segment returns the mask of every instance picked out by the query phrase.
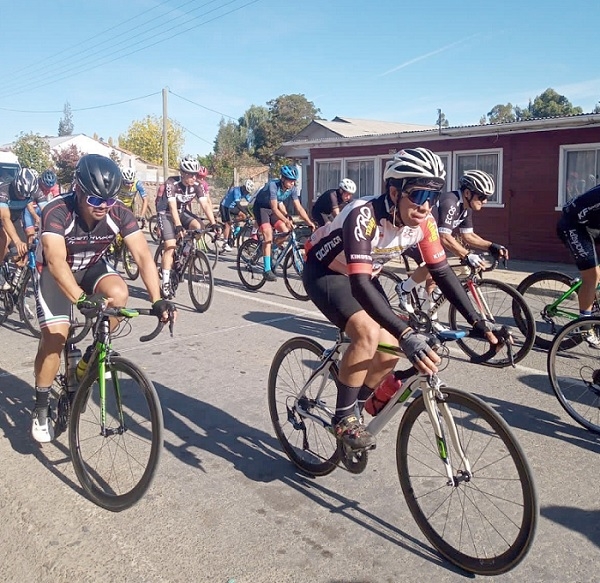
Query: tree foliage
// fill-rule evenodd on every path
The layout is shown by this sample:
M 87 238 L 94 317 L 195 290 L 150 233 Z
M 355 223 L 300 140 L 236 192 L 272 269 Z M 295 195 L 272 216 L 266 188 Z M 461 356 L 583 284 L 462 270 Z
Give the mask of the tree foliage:
M 54 153 L 53 157 L 58 181 L 60 185 L 69 188 L 73 180 L 75 168 L 78 161 L 84 154 L 74 144 L 70 146 Z
M 441 109 L 438 109 L 438 117 L 435 123 L 439 127 L 447 127 L 449 126 L 449 122 L 444 114 Z
M 72 112 L 71 107 L 68 101 L 66 101 L 63 110 L 63 117 L 60 119 L 58 127 L 58 136 L 65 136 L 73 134 L 74 126 Z
M 515 122 L 517 118 L 515 111 L 515 109 L 511 103 L 505 105 L 499 104 L 493 107 L 487 114 L 487 120 L 491 123 L 504 123 Z
M 131 151 L 143 159 L 153 164 L 162 165 L 163 159 L 162 117 L 148 115 L 144 119 L 132 122 L 125 134 L 119 136 L 118 143 L 119 147 Z M 172 167 L 181 156 L 181 152 L 184 141 L 184 130 L 176 121 L 169 119 L 167 125 L 168 160 Z
M 13 153 L 17 156 L 22 167 L 32 168 L 39 173 L 43 172 L 47 168 L 51 165 L 51 152 L 48 142 L 38 134 L 21 132 L 13 146 Z

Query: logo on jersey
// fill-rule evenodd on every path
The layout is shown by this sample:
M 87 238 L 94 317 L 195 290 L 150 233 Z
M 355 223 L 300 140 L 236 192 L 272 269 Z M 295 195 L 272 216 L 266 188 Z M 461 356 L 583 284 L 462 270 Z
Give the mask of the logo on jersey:
M 356 219 L 356 225 L 354 231 L 354 236 L 357 241 L 366 240 L 366 237 L 370 237 L 372 232 L 376 227 L 376 223 L 369 207 L 365 205 L 359 209 L 359 213 Z
M 338 235 L 331 240 L 324 244 L 316 253 L 316 258 L 321 262 L 334 248 L 342 243 L 342 238 Z
M 429 220 L 427 223 L 427 229 L 429 233 L 429 236 L 428 241 L 431 242 L 437 241 L 439 238 L 439 236 L 437 228 L 435 221 Z

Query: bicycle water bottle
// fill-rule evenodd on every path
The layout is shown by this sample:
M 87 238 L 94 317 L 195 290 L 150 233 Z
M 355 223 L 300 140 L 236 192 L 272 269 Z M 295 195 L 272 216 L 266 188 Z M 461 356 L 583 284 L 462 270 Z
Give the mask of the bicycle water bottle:
M 76 390 L 78 386 L 78 382 L 76 373 L 78 364 L 82 357 L 82 352 L 74 344 L 69 344 L 67 350 L 67 390 L 72 392 Z
M 373 392 L 365 402 L 365 409 L 371 416 L 375 416 L 380 412 L 395 393 L 399 390 L 402 385 L 401 380 L 396 378 L 394 373 L 389 373 L 383 380 L 377 388 Z

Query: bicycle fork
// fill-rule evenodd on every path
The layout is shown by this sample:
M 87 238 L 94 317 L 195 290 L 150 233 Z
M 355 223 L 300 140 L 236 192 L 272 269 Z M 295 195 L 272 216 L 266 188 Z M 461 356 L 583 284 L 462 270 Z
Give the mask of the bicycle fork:
M 455 423 L 441 390 L 441 384 L 437 377 L 432 377 L 422 381 L 422 392 L 424 401 L 434 432 L 439 455 L 443 462 L 448 480 L 447 485 L 457 487 L 461 481 L 470 481 L 472 474 L 471 466 L 461 445 Z M 455 451 L 462 463 L 464 470 L 458 470 L 457 475 L 454 475 L 450 458 L 451 454 L 448 447 L 448 443 L 442 423 L 442 417 L 449 434 L 450 440 Z

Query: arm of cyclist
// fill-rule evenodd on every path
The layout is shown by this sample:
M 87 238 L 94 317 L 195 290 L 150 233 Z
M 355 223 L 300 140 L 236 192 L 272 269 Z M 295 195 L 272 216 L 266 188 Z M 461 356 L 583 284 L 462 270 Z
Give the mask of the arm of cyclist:
M 181 219 L 178 211 L 177 202 L 176 198 L 169 198 L 168 201 L 169 210 L 173 221 L 173 225 L 178 236 L 182 236 L 185 231 L 181 223 Z
M 285 211 L 284 205 L 275 199 L 270 199 L 270 207 L 277 219 L 283 221 L 289 231 L 293 228 L 293 224 L 290 218 Z
M 316 226 L 304 208 L 298 200 L 294 200 L 294 207 L 297 213 L 302 219 L 304 221 L 308 224 L 313 232 L 316 228 Z
M 17 250 L 18 256 L 24 256 L 28 250 L 27 244 L 20 239 L 12 221 L 10 211 L 7 205 L 2 205 L 0 208 L 0 218 L 2 226 L 10 240 L 13 242 Z

